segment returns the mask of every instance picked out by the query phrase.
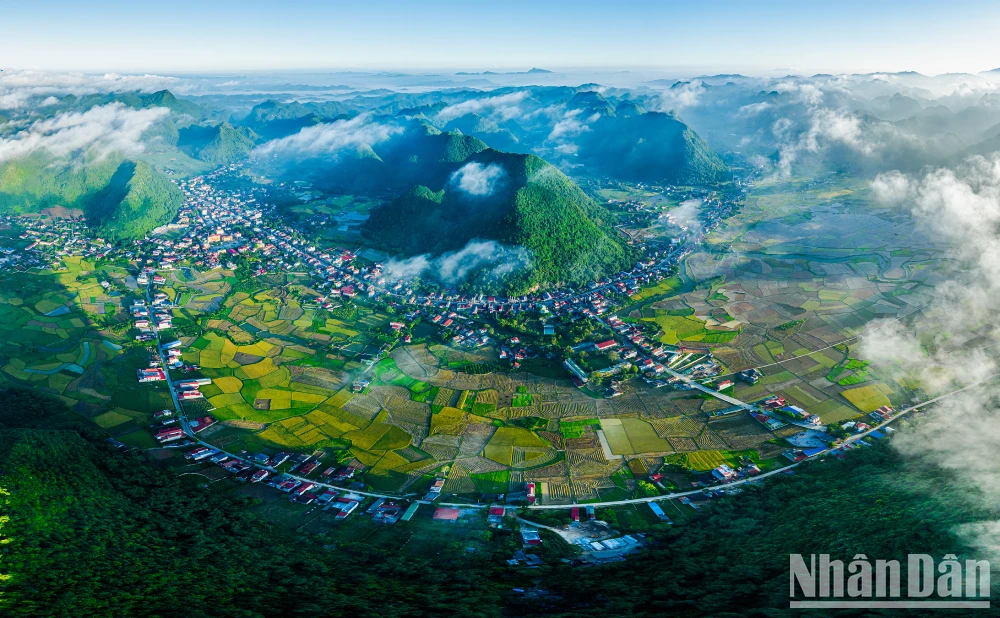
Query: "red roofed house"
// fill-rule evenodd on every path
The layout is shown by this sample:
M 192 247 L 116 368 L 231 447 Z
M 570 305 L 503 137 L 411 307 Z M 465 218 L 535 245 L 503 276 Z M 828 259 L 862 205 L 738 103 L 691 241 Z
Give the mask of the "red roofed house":
M 595 344 L 596 349 L 601 351 L 609 349 L 614 347 L 618 345 L 616 341 L 612 340 L 607 340 L 602 342 Z

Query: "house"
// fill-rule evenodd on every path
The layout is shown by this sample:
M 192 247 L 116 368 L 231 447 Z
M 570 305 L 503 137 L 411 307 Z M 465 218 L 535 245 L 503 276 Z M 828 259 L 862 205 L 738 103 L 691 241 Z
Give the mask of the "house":
M 599 351 L 603 351 L 608 350 L 618 345 L 618 343 L 612 339 L 604 341 L 595 344 L 594 347 Z
M 491 506 L 488 511 L 488 523 L 491 525 L 499 525 L 502 521 L 503 516 L 504 518 L 505 511 L 504 507 L 500 506 Z
M 669 518 L 658 504 L 654 502 L 649 502 L 648 504 L 650 508 L 660 521 L 671 523 L 671 521 Z
M 344 519 L 350 515 L 357 507 L 361 503 L 357 501 L 348 501 L 340 508 L 340 512 L 336 515 L 336 519 Z
M 203 430 L 216 422 L 211 416 L 204 416 L 206 417 L 197 418 L 191 421 L 190 421 L 189 425 L 194 432 L 198 432 Z
M 411 503 L 401 517 L 402 521 L 409 521 L 419 508 L 420 503 L 415 502 Z
M 184 431 L 180 428 L 169 428 L 157 432 L 154 437 L 160 442 L 163 443 L 173 441 L 184 437 L 185 435 Z
M 526 545 L 541 545 L 542 543 L 538 530 L 532 528 L 522 527 L 521 532 L 523 543 Z

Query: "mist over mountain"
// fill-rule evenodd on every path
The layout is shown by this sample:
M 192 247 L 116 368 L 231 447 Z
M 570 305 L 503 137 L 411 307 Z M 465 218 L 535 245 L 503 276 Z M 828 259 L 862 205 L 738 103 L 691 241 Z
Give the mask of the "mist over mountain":
M 506 290 L 524 292 L 540 285 L 581 284 L 628 266 L 628 252 L 608 228 L 600 208 L 567 177 L 537 156 L 503 153 L 490 149 L 470 156 L 450 174 L 448 182 L 437 191 L 422 185 L 414 187 L 395 200 L 373 211 L 362 232 L 377 245 L 408 256 L 428 254 L 437 255 L 460 250 L 474 240 L 493 240 L 507 246 L 523 248 L 527 253 L 527 264 L 507 272 L 496 273 L 496 264 L 486 260 L 490 278 L 502 280 Z
M 874 173 L 894 169 L 911 171 L 995 152 L 1000 145 L 1000 99 L 992 75 L 894 73 L 890 74 L 793 76 L 762 78 L 730 74 L 644 81 L 629 89 L 598 84 L 501 86 L 486 91 L 467 87 L 398 91 L 391 88 L 362 89 L 345 79 L 335 87 L 317 85 L 280 98 L 273 94 L 291 81 L 277 81 L 256 93 L 222 86 L 212 95 L 199 95 L 197 83 L 170 77 L 11 75 L 17 82 L 0 80 L 0 160 L 7 181 L 2 189 L 4 209 L 25 210 L 55 203 L 75 204 L 102 188 L 123 161 L 150 160 L 152 174 L 177 173 L 162 166 L 165 157 L 193 170 L 250 160 L 260 170 L 279 179 L 306 179 L 322 190 L 370 193 L 391 199 L 423 186 L 433 193 L 445 190 L 457 164 L 486 151 L 538 156 L 573 179 L 596 178 L 655 184 L 694 185 L 714 183 L 729 177 L 728 162 L 751 163 L 781 176 L 806 171 L 838 170 Z M 430 84 L 439 77 L 400 76 L 383 78 Z M 448 243 L 431 243 L 430 248 L 456 250 Z

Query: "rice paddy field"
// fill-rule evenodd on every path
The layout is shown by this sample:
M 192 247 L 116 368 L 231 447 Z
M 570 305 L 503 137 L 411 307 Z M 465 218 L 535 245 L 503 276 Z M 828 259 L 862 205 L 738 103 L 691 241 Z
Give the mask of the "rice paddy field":
M 435 329 L 421 323 L 414 344 L 387 346 L 397 313 L 358 301 L 329 312 L 309 300 L 319 295 L 306 275 L 273 274 L 242 282 L 229 270 L 168 271 L 164 292 L 175 302 L 173 335 L 183 342 L 183 362 L 198 368 L 181 377 L 208 379 L 204 400 L 183 404 L 221 421 L 204 438 L 226 448 L 254 452 L 327 452 L 326 460 L 356 466 L 361 481 L 372 488 L 403 493 L 417 491 L 436 475 L 447 479 L 446 491 L 469 496 L 520 490 L 528 480 L 544 484 L 547 502 L 586 502 L 641 496 L 635 478 L 666 468 L 702 472 L 749 454 L 762 461 L 774 460 L 786 446 L 783 438 L 746 415 L 711 417 L 725 403 L 693 392 L 651 387 L 639 380 L 624 381 L 621 395 L 610 399 L 575 387 L 561 370 L 538 371 L 545 359 L 528 359 L 520 371 L 510 372 L 493 347 L 458 348 L 434 338 Z M 858 418 L 883 405 L 903 406 L 922 393 L 913 376 L 881 374 L 858 359 L 858 335 L 881 320 L 901 320 L 927 306 L 949 267 L 947 250 L 909 228 L 907 218 L 872 205 L 866 185 L 843 177 L 760 183 L 742 212 L 711 234 L 704 249 L 690 254 L 678 275 L 639 291 L 618 315 L 646 329 L 662 344 L 708 347 L 728 375 L 753 366 L 763 374 L 755 386 L 737 379 L 733 395 L 746 402 L 779 395 L 830 424 Z M 0 279 L 0 380 L 59 396 L 82 418 L 137 449 L 155 449 L 150 430 L 153 412 L 171 406 L 163 383 L 137 384 L 134 370 L 146 366 L 151 350 L 135 341 L 127 306 L 137 297 L 136 264 L 102 264 L 65 256 L 59 269 L 3 273 Z M 309 203 L 307 210 L 339 207 Z

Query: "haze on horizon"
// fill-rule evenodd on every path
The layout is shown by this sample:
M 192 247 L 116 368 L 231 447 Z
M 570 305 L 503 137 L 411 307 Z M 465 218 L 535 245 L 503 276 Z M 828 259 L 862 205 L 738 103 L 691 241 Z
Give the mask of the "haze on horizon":
M 977 0 L 961 3 L 877 1 L 828 4 L 797 3 L 786 0 L 765 3 L 719 2 L 701 6 L 645 1 L 628 3 L 609 12 L 607 3 L 591 1 L 533 3 L 517 0 L 502 5 L 454 2 L 410 3 L 391 0 L 374 5 L 308 1 L 278 4 L 257 1 L 173 2 L 169 7 L 106 0 L 82 4 L 58 0 L 41 0 L 7 11 L 0 23 L 0 64 L 21 69 L 184 73 L 310 70 L 450 70 L 603 69 L 670 70 L 675 73 L 741 72 L 753 75 L 916 71 L 930 75 L 952 72 L 981 72 L 1000 66 L 1000 41 L 994 36 L 1000 5 Z

